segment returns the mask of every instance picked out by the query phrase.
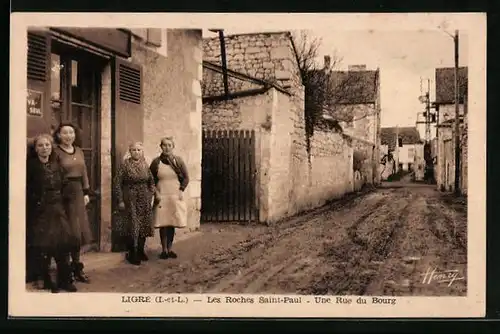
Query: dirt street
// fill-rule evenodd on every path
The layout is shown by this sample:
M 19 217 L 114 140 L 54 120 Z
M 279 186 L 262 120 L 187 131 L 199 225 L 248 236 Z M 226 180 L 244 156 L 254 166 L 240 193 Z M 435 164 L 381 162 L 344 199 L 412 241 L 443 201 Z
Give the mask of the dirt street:
M 448 195 L 441 194 L 432 187 L 424 185 L 391 183 L 375 190 L 343 199 L 268 227 L 256 225 L 246 226 L 218 224 L 203 224 L 201 234 L 174 245 L 179 258 L 174 260 L 159 260 L 156 252 L 149 253 L 150 261 L 138 267 L 123 263 L 114 268 L 102 268 L 89 272 L 93 279 L 92 285 L 78 284 L 79 291 L 109 292 L 230 293 L 270 293 L 360 295 L 410 295 L 429 296 L 466 294 L 467 257 L 466 244 L 466 204 Z M 443 275 L 442 271 L 452 271 Z

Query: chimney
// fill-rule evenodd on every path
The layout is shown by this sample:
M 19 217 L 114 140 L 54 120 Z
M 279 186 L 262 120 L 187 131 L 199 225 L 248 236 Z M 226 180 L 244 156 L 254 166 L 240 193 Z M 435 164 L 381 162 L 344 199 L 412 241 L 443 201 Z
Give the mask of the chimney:
M 329 69 L 331 65 L 331 57 L 329 55 L 325 55 L 324 58 L 324 67 L 325 69 Z
M 349 65 L 348 67 L 348 71 L 365 71 L 366 69 L 366 65 L 362 64 L 364 65 Z

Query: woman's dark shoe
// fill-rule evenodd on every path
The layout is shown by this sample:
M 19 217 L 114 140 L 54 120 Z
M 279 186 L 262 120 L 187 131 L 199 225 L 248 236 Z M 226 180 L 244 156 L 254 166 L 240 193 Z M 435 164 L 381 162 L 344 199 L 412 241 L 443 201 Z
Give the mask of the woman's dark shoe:
M 138 243 L 137 252 L 138 250 L 138 256 L 139 260 L 144 261 L 148 261 L 149 259 L 145 252 L 145 238 L 139 238 Z
M 168 257 L 171 258 L 176 258 L 178 257 L 176 253 L 172 251 L 169 251 L 168 253 Z
M 49 275 L 48 277 L 44 277 L 43 284 L 43 290 L 49 290 L 53 293 L 58 293 L 59 291 L 59 290 L 58 286 L 54 283 L 50 277 Z
M 59 285 L 59 289 L 68 292 L 77 292 L 77 289 L 75 285 L 69 282 L 64 282 Z
M 162 252 L 159 256 L 160 259 L 168 259 L 169 257 L 170 256 L 166 253 L 168 252 Z
M 141 262 L 136 252 L 134 251 L 129 251 L 126 256 L 127 261 L 131 264 L 136 265 L 140 265 Z
M 138 253 L 138 257 L 140 261 L 148 261 L 149 259 L 144 250 L 142 250 Z
M 74 277 L 75 280 L 84 283 L 90 283 L 90 279 L 85 273 L 83 269 L 84 267 L 83 263 L 72 263 L 72 265 Z
M 69 264 L 65 265 L 61 265 L 58 269 L 57 278 L 58 283 L 57 286 L 58 290 L 62 290 L 68 292 L 77 292 L 77 288 L 76 287 L 73 283 L 73 268 L 69 266 Z

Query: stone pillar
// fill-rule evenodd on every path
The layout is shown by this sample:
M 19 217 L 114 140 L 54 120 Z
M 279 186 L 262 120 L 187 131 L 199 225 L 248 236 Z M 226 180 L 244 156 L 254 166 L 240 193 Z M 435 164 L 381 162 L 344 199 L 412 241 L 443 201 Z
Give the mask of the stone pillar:
M 101 172 L 101 202 L 100 241 L 100 251 L 108 252 L 111 251 L 112 213 L 112 162 L 111 156 L 112 144 L 111 131 L 112 127 L 111 114 L 111 101 L 112 97 L 111 76 L 111 62 L 103 69 L 101 80 L 101 112 L 100 116 L 101 136 L 100 152 Z

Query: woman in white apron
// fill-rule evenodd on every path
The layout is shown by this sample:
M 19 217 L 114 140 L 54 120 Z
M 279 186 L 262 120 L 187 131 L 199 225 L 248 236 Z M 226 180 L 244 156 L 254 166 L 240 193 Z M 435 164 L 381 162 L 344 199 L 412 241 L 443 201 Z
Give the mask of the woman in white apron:
M 162 151 L 159 157 L 155 158 L 150 165 L 150 169 L 154 179 L 156 190 L 154 200 L 153 216 L 155 228 L 159 228 L 162 250 L 160 259 L 177 258 L 177 254 L 172 251 L 172 247 L 176 228 L 184 228 L 187 224 L 187 208 L 183 193 L 189 182 L 189 178 L 186 166 L 184 162 L 180 157 L 173 154 L 173 150 L 175 147 L 173 137 L 165 137 L 160 142 L 160 147 Z

